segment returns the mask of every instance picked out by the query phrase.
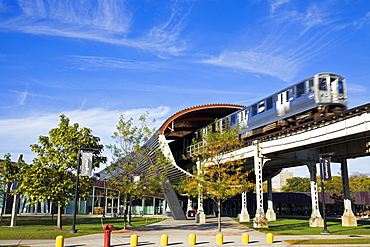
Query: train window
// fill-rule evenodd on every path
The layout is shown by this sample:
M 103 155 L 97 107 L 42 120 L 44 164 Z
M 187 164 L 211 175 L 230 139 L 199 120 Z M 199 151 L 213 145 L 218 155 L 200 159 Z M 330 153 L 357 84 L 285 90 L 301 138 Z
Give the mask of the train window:
M 270 97 L 266 99 L 266 110 L 268 110 L 272 108 L 273 106 L 273 97 Z
M 339 80 L 338 83 L 338 92 L 342 94 L 344 93 L 343 85 L 343 81 L 341 80 Z
M 292 100 L 293 100 L 293 89 L 288 89 L 286 92 L 286 102 L 288 102 Z
M 296 85 L 296 96 L 297 98 L 303 96 L 305 91 L 304 82 L 302 82 Z
M 259 101 L 258 108 L 258 113 L 261 113 L 265 111 L 265 101 L 261 101 L 260 103 Z
M 326 78 L 319 78 L 319 89 L 323 91 L 327 91 L 327 87 Z
M 314 92 L 314 83 L 313 79 L 309 79 L 308 82 L 308 90 L 309 94 L 310 92 Z
M 253 105 L 252 104 L 251 111 L 251 116 L 253 116 L 257 115 L 257 104 Z

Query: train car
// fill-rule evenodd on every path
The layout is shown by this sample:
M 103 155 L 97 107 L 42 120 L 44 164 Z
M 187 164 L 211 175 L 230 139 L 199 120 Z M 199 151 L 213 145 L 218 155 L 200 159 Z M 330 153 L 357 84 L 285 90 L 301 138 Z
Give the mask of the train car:
M 244 139 L 300 124 L 304 122 L 346 110 L 348 101 L 345 79 L 337 74 L 327 73 L 320 73 L 308 78 L 286 88 L 224 118 L 219 120 L 221 127 L 226 121 L 231 128 L 239 124 L 240 128 L 240 137 Z M 202 131 L 207 131 L 205 127 Z

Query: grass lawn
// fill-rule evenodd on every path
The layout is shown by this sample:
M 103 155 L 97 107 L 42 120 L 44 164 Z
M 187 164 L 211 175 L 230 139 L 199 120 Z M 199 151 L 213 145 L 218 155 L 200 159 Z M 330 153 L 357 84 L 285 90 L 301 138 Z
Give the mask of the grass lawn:
M 63 217 L 63 230 L 59 231 L 55 231 L 56 225 L 56 217 L 51 221 L 51 217 L 31 216 L 33 217 L 23 216 L 17 216 L 17 227 L 8 227 L 10 224 L 10 217 L 4 217 L 0 223 L 1 230 L 0 231 L 0 239 L 53 239 L 60 235 L 64 236 L 65 238 L 96 233 L 103 233 L 102 226 L 109 224 L 114 226 L 113 230 L 123 229 L 123 218 L 113 218 L 77 217 L 76 224 L 76 228 L 78 232 L 73 234 L 69 232 L 72 226 L 72 217 Z M 134 217 L 132 220 L 132 227 L 137 227 L 157 222 L 164 219 L 158 218 L 144 218 Z
M 308 218 L 293 218 L 286 217 L 282 218 L 278 218 L 277 221 L 272 221 L 268 222 L 269 228 L 259 228 L 255 230 L 267 233 L 271 233 L 275 235 L 320 235 L 324 227 L 309 227 L 309 222 Z M 332 235 L 370 235 L 370 221 L 360 220 L 357 222 L 358 226 L 356 227 L 345 227 L 341 225 L 341 219 L 327 219 L 327 228 Z M 241 224 L 245 225 L 253 229 L 253 221 L 249 222 L 242 222 Z M 234 220 L 238 221 L 237 219 Z
M 359 244 L 370 244 L 370 239 L 368 238 L 355 238 L 351 239 L 325 239 L 305 240 L 286 240 L 284 241 L 294 245 L 318 245 L 323 244 L 327 245 L 334 244 Z
M 370 235 L 370 221 L 360 220 L 357 222 L 358 226 L 356 227 L 343 227 L 340 219 L 327 219 L 327 228 L 332 235 L 353 235 L 353 238 L 349 239 L 324 239 L 302 240 L 287 240 L 285 241 L 291 244 L 301 245 L 308 244 L 306 245 L 335 244 L 370 244 L 370 238 L 362 238 L 357 235 Z M 324 227 L 313 228 L 315 227 L 309 227 L 309 223 L 308 218 L 293 218 L 286 217 L 282 218 L 278 218 L 277 221 L 272 221 L 268 222 L 269 228 L 257 228 L 256 230 L 267 233 L 271 233 L 275 235 L 322 235 L 321 233 Z M 241 224 L 245 225 L 253 229 L 253 221 L 249 222 L 241 222 Z M 236 218 L 234 219 L 239 222 Z

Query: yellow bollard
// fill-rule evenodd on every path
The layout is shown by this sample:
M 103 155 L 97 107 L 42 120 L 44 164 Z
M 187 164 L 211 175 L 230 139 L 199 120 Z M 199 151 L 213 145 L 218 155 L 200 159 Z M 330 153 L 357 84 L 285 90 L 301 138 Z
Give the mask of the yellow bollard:
M 131 236 L 130 242 L 130 246 L 138 246 L 138 235 L 135 235 L 135 234 Z
M 217 234 L 216 237 L 216 244 L 221 244 L 222 246 L 223 242 L 223 235 L 221 234 Z
M 168 244 L 168 235 L 164 234 L 162 234 L 161 237 L 160 245 L 163 246 L 167 246 Z
M 242 236 L 242 243 L 244 244 L 248 244 L 249 242 L 249 234 L 245 233 L 243 233 Z
M 196 245 L 196 235 L 195 234 L 191 234 L 190 233 L 189 238 L 188 244 L 191 245 Z
M 268 233 L 266 236 L 266 242 L 269 243 L 273 243 L 274 242 L 273 238 L 273 234 L 272 233 Z
M 56 237 L 56 240 L 55 247 L 64 247 L 64 237 L 60 235 Z

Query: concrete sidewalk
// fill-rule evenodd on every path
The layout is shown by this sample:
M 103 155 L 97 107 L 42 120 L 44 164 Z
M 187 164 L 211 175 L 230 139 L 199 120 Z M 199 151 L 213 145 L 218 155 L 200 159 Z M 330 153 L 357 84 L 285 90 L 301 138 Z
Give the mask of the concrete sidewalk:
M 161 235 L 166 233 L 169 237 L 168 246 L 194 246 L 188 244 L 189 234 L 193 233 L 196 234 L 196 246 L 221 246 L 216 243 L 217 225 L 217 218 L 207 218 L 207 224 L 196 224 L 194 220 L 187 220 L 177 221 L 169 219 L 149 225 L 123 232 L 121 231 L 114 231 L 111 238 L 111 247 L 130 246 L 130 239 L 133 234 L 139 235 L 138 246 L 160 246 Z M 370 235 L 362 236 L 338 235 L 302 235 L 274 236 L 274 244 L 266 243 L 266 234 L 254 230 L 237 223 L 229 217 L 222 217 L 222 232 L 225 246 L 300 246 L 301 245 L 290 245 L 283 241 L 291 239 L 322 239 L 326 238 L 337 239 L 361 237 L 370 237 Z M 104 246 L 104 235 L 103 234 L 95 234 L 70 238 L 65 238 L 65 247 L 100 247 Z M 39 246 L 48 247 L 55 247 L 55 240 L 20 240 L 0 240 L 0 245 L 30 246 L 35 247 Z M 249 233 L 249 244 L 242 244 L 242 233 Z M 353 247 L 358 245 L 347 245 Z M 302 246 L 309 247 L 307 244 Z M 363 246 L 370 246 L 370 245 L 360 245 Z

